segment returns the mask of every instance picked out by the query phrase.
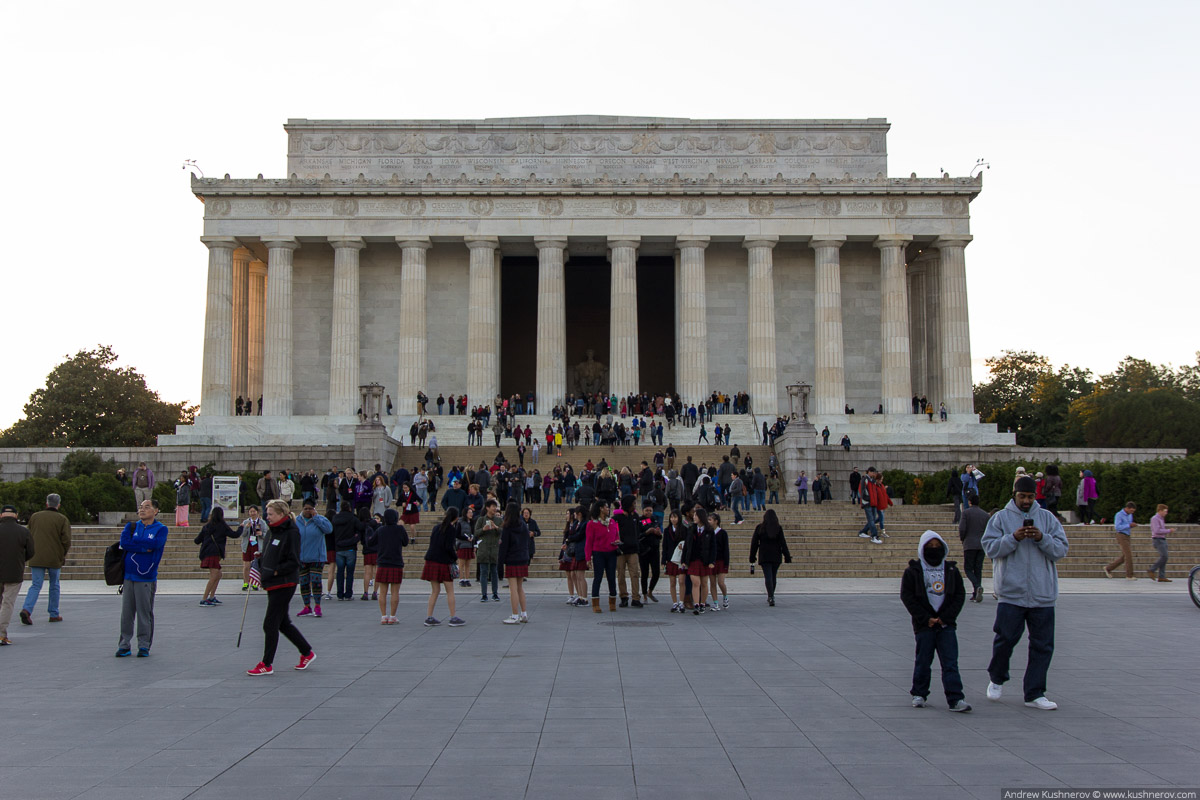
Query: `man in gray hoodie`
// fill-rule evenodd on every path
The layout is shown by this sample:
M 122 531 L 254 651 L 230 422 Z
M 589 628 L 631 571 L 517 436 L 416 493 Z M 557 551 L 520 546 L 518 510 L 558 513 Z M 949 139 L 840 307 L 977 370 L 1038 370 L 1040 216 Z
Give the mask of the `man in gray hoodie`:
M 1016 481 L 1012 499 L 1006 507 L 992 516 L 982 538 L 983 550 L 993 562 L 993 584 L 998 601 L 992 657 L 988 670 L 990 681 L 987 691 L 988 700 L 999 701 L 1003 684 L 1008 680 L 1011 654 L 1027 626 L 1029 633 L 1029 655 L 1023 683 L 1025 706 L 1051 711 L 1058 706 L 1045 697 L 1047 675 L 1054 648 L 1054 624 L 1058 585 L 1056 562 L 1067 554 L 1069 545 L 1061 524 L 1054 515 L 1036 504 L 1036 484 L 1032 477 L 1022 477 Z

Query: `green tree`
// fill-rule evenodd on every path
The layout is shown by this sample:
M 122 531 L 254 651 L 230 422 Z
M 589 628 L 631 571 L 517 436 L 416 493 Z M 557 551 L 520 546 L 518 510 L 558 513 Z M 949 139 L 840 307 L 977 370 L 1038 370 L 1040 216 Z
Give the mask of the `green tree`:
M 96 474 L 106 474 L 115 476 L 120 466 L 112 459 L 104 460 L 101 455 L 90 450 L 77 450 L 71 452 L 64 458 L 60 469 L 59 478 L 64 480 L 79 476 L 88 476 Z
M 1001 356 L 988 358 L 985 362 L 991 374 L 990 380 L 974 387 L 975 408 L 984 422 L 995 423 L 1002 430 L 1009 428 L 1018 432 L 1018 441 L 1022 444 L 1020 431 L 1030 423 L 1037 414 L 1033 398 L 1040 381 L 1047 375 L 1054 375 L 1048 358 L 1032 352 L 1005 350 Z
M 1190 453 L 1200 451 L 1200 405 L 1186 399 L 1178 390 L 1165 388 L 1148 391 L 1123 394 L 1112 393 L 1101 396 L 1085 428 L 1087 444 L 1093 447 L 1119 447 L 1128 448 L 1147 447 L 1186 448 Z
M 176 425 L 189 424 L 194 418 L 196 407 L 181 403 L 166 403 L 147 387 L 144 377 L 130 367 L 116 368 L 117 356 L 110 346 L 102 345 L 93 350 L 83 350 L 56 366 L 47 376 L 46 385 L 33 393 L 24 408 L 25 417 L 0 434 L 0 447 L 130 447 L 155 445 L 158 434 L 172 433 Z

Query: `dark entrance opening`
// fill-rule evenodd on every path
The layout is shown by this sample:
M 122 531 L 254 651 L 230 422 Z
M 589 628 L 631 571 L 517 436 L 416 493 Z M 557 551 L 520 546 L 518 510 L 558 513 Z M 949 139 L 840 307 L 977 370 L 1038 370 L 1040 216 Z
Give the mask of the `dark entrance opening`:
M 500 391 L 505 398 L 519 393 L 522 398 L 536 389 L 537 298 L 538 263 L 537 257 L 504 257 L 501 262 L 500 335 Z
M 639 361 L 639 389 L 653 394 L 666 394 L 675 390 L 676 340 L 674 259 L 669 256 L 639 257 L 637 274 Z
M 605 257 L 573 256 L 565 266 L 566 324 L 566 359 L 567 369 L 566 386 L 568 394 L 576 392 L 574 366 L 586 360 L 586 350 L 594 350 L 593 359 L 609 366 L 611 266 Z

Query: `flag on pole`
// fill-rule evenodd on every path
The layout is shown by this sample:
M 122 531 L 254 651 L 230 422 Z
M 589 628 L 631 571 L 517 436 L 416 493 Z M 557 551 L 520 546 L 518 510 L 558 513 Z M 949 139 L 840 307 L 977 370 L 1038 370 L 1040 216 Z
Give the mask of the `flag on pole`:
M 250 563 L 249 574 L 249 584 L 253 587 L 257 587 L 261 586 L 261 575 L 259 569 L 259 563 L 257 557 Z

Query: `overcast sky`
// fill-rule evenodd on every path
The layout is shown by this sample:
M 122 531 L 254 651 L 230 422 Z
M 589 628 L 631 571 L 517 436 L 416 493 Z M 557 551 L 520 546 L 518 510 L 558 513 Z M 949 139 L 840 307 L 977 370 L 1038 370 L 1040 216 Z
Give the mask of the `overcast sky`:
M 0 426 L 11 424 L 53 365 L 81 349 L 108 343 L 167 400 L 198 402 L 207 256 L 201 243 L 202 207 L 190 192 L 182 160 L 194 157 L 208 176 L 284 176 L 287 118 L 382 119 L 594 114 L 715 118 L 888 118 L 889 174 L 966 175 L 978 157 L 990 161 L 983 192 L 971 206 L 974 243 L 966 250 L 975 379 L 986 377 L 983 359 L 1004 349 L 1034 349 L 1052 359 L 1107 373 L 1127 354 L 1176 365 L 1195 361 L 1198 241 L 1192 156 L 1199 124 L 1196 46 L 1200 4 L 1193 2 L 985 3 L 945 2 L 605 2 L 218 2 L 201 3 L 5 3 L 0 61 L 5 77 L 4 188 L 0 195 L 6 347 Z

